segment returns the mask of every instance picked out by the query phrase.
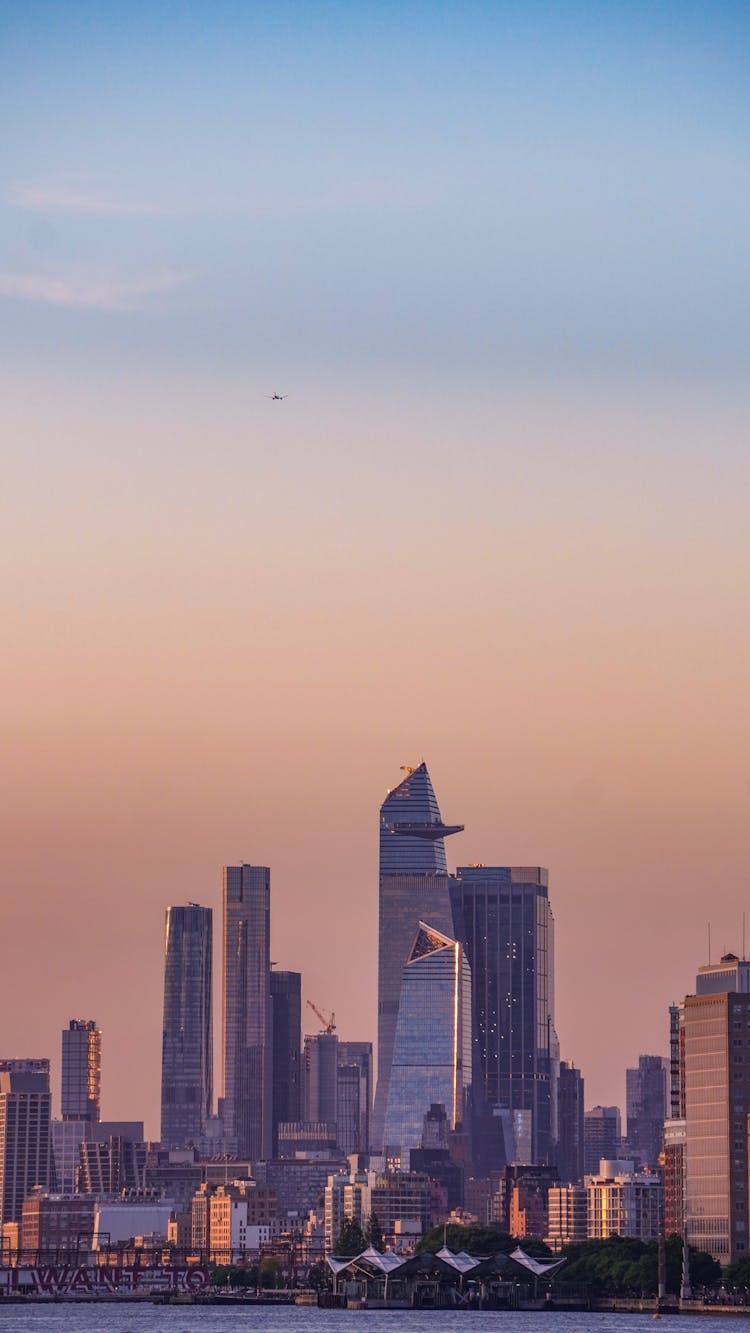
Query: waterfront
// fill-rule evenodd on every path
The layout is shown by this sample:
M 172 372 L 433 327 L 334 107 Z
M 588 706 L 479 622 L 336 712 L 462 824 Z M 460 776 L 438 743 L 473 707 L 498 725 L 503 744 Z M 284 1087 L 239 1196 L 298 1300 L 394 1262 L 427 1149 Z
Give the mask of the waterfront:
M 630 1314 L 553 1312 L 375 1311 L 331 1311 L 293 1307 L 276 1308 L 264 1306 L 245 1309 L 233 1305 L 226 1308 L 187 1306 L 159 1307 L 126 1303 L 121 1305 L 88 1303 L 80 1305 L 62 1304 L 0 1307 L 0 1333 L 153 1333 L 234 1333 L 287 1333 L 356 1333 L 394 1333 L 406 1323 L 410 1333 L 458 1333 L 469 1328 L 475 1333 L 488 1333 L 504 1323 L 510 1333 L 646 1333 L 654 1327 L 651 1313 Z M 726 1330 L 726 1316 L 710 1314 L 700 1317 L 700 1333 L 719 1333 L 719 1329 Z

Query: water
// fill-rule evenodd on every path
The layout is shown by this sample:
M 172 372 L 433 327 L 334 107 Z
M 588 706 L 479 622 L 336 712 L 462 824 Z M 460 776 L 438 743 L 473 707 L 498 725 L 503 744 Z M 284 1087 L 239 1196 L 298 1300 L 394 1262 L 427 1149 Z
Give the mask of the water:
M 0 1306 L 0 1333 L 288 1333 L 390 1333 L 489 1333 L 587 1333 L 655 1333 L 652 1315 L 556 1312 L 404 1311 L 329 1311 L 300 1307 L 197 1307 L 157 1307 L 150 1305 L 81 1305 L 62 1304 L 51 1306 Z M 697 1333 L 728 1333 L 726 1317 L 702 1316 Z

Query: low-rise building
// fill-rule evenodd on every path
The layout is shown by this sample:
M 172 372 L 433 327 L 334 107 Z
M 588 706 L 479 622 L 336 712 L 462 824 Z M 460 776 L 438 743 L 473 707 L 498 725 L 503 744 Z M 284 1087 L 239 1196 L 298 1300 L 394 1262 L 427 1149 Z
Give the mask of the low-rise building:
M 638 1238 L 645 1241 L 657 1240 L 663 1232 L 664 1216 L 664 1187 L 660 1175 L 654 1172 L 635 1172 L 632 1161 L 613 1161 L 601 1160 L 599 1176 L 586 1177 L 588 1200 L 588 1218 L 587 1227 L 589 1239 L 605 1239 L 613 1235 Z
M 547 1234 L 544 1239 L 551 1250 L 557 1254 L 566 1245 L 585 1241 L 588 1236 L 588 1192 L 585 1186 L 577 1184 L 550 1187 L 547 1198 L 548 1223 Z

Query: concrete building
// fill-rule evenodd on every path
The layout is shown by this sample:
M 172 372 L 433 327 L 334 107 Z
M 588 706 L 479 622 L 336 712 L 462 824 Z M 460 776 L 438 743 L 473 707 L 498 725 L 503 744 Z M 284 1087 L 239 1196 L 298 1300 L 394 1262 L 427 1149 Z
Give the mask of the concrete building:
M 505 1162 L 551 1165 L 555 1159 L 557 1136 L 557 1077 L 559 1062 L 559 1045 L 555 1029 L 554 982 L 554 921 L 548 897 L 548 872 L 541 867 L 472 865 L 459 867 L 451 886 L 455 935 L 463 942 L 472 976 L 474 1048 L 475 1165 L 484 1162 L 485 1168 L 502 1165 L 493 1142 L 485 1142 L 487 1130 L 502 1124 Z
M 384 1141 L 383 1136 L 402 979 L 402 970 L 421 920 L 428 920 L 434 928 L 451 938 L 453 925 L 444 838 L 461 831 L 463 826 L 443 823 L 426 764 L 422 763 L 417 767 L 407 769 L 407 776 L 387 796 L 380 809 L 378 1000 L 378 1073 L 371 1139 L 373 1148 L 380 1151 Z
M 223 1005 L 222 1018 L 224 1073 L 224 1093 L 220 1110 L 226 1134 L 236 1136 L 240 1155 L 247 1155 L 253 1160 L 270 1157 L 272 1147 L 272 1086 L 270 956 L 270 868 L 242 863 L 224 868 L 223 897 Z
M 664 1218 L 664 1189 L 660 1174 L 636 1172 L 632 1161 L 617 1160 L 613 1161 L 602 1160 L 599 1173 L 586 1179 L 588 1202 L 588 1239 L 602 1240 L 614 1235 L 637 1238 L 644 1241 L 656 1241 L 663 1232 Z
M 553 1252 L 558 1253 L 568 1245 L 586 1241 L 588 1234 L 588 1190 L 583 1184 L 570 1183 L 550 1187 L 547 1197 L 548 1225 L 547 1234 L 544 1239 Z
M 92 1249 L 97 1201 L 93 1196 L 72 1197 L 50 1193 L 36 1186 L 23 1202 L 20 1231 L 19 1262 L 32 1265 L 56 1263 L 86 1263 Z
M 421 1146 L 425 1116 L 436 1103 L 444 1105 L 452 1131 L 463 1123 L 472 1072 L 471 1021 L 471 973 L 461 943 L 424 921 L 420 921 L 402 970 L 402 985 L 392 1053 L 389 1089 L 384 1122 L 384 1146 L 389 1154 L 398 1154 L 402 1169 L 409 1167 L 408 1152 Z
M 656 1055 L 641 1055 L 638 1059 L 638 1067 L 626 1069 L 627 1148 L 629 1153 L 638 1159 L 644 1165 L 657 1166 L 663 1146 L 663 1129 L 667 1111 L 667 1079 L 669 1064 L 663 1057 Z
M 101 1090 L 101 1047 L 102 1035 L 94 1020 L 73 1019 L 62 1033 L 61 1102 L 61 1113 L 63 1121 L 83 1121 L 93 1123 L 100 1120 Z
M 597 1173 L 601 1159 L 613 1160 L 618 1158 L 621 1152 L 622 1138 L 620 1109 L 615 1106 L 596 1106 L 584 1114 L 584 1175 L 593 1175 Z
M 49 1190 L 52 1180 L 50 1069 L 48 1059 L 0 1059 L 0 1226 L 10 1222 L 20 1224 L 24 1200 L 35 1185 Z
M 212 1110 L 213 1092 L 212 952 L 212 910 L 191 903 L 186 906 L 171 906 L 166 911 L 165 934 L 161 1105 L 161 1141 L 164 1148 L 181 1148 L 200 1139 Z
M 560 1063 L 558 1083 L 558 1131 L 557 1164 L 560 1181 L 564 1183 L 582 1183 L 584 1172 L 584 1081 L 580 1070 L 570 1061 Z
M 750 1100 L 750 993 L 716 991 L 686 997 L 684 1004 L 686 1162 L 686 1221 L 689 1243 L 712 1254 L 723 1266 L 748 1257 L 748 1154 L 747 1131 Z
M 301 973 L 288 971 L 270 971 L 270 986 L 272 1013 L 272 1092 L 273 1156 L 277 1156 L 277 1127 L 281 1122 L 289 1123 L 301 1120 Z

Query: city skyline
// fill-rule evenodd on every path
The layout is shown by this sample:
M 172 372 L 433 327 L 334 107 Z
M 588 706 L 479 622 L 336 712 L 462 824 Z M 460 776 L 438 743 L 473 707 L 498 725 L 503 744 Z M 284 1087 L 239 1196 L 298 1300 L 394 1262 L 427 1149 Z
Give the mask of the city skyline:
M 304 977 L 302 998 L 338 1015 L 342 1038 L 376 1039 L 378 851 L 373 816 L 404 767 L 428 760 L 446 817 L 467 825 L 447 843 L 450 864 L 548 867 L 557 926 L 556 1027 L 593 1104 L 624 1104 L 623 1073 L 643 1052 L 666 1053 L 663 1013 L 706 957 L 709 916 L 713 957 L 740 947 L 749 876 L 747 718 L 749 541 L 747 520 L 748 318 L 748 7 L 733 0 L 609 5 L 426 0 L 161 6 L 39 2 L 1 7 L 3 122 L 13 128 L 0 145 L 0 385 L 4 646 L 0 668 L 0 885 L 8 949 L 0 980 L 0 1051 L 55 1055 L 61 1022 L 93 1013 L 103 1034 L 102 1115 L 158 1123 L 162 920 L 167 906 L 194 901 L 219 912 L 222 864 L 270 865 L 275 889 L 270 957 Z M 632 995 L 613 1044 L 600 1000 L 614 987 Z M 32 966 L 46 985 L 28 996 Z

